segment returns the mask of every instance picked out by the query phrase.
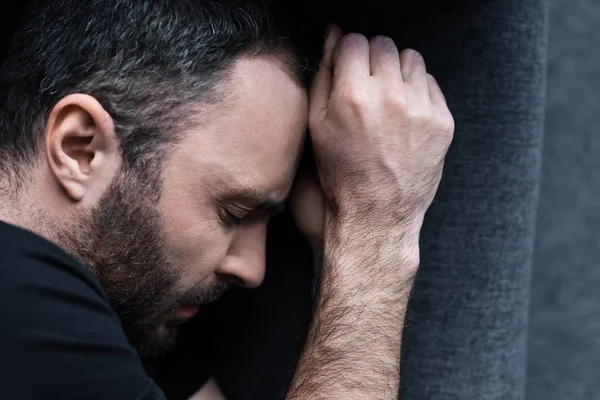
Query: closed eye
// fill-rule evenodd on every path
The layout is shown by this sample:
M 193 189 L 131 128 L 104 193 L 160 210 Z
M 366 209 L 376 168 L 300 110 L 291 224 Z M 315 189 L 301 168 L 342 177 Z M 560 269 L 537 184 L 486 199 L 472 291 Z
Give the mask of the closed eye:
M 241 222 L 242 218 L 240 217 L 238 217 L 231 212 L 229 210 L 225 209 L 226 218 L 227 218 L 229 224 L 233 226 L 238 226 Z

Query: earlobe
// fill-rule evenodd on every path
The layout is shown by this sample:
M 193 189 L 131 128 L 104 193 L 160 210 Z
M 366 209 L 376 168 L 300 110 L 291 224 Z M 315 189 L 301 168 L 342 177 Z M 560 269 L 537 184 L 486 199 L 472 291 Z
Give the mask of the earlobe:
M 115 134 L 113 121 L 98 101 L 89 95 L 79 94 L 72 94 L 61 99 L 54 107 L 48 120 L 45 131 L 46 156 L 51 170 L 59 185 L 70 199 L 78 202 L 83 200 L 88 193 L 98 191 L 110 181 L 116 170 L 116 165 L 119 161 L 118 152 L 118 145 Z
M 63 186 L 67 194 L 72 200 L 77 201 L 82 201 L 86 194 L 85 185 L 81 184 L 75 180 L 64 181 Z

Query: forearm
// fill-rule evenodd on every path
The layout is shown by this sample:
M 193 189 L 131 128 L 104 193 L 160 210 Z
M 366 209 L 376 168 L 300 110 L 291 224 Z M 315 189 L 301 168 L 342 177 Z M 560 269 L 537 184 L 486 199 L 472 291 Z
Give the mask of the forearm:
M 396 399 L 398 391 L 401 337 L 406 309 L 414 276 L 418 263 L 418 233 L 413 233 L 403 228 L 379 230 L 375 229 L 363 230 L 354 228 L 348 225 L 327 229 L 324 242 L 320 287 L 317 293 L 315 313 L 307 342 L 287 399 L 336 399 L 349 398 L 372 399 Z
M 339 28 L 332 26 L 325 42 L 323 59 L 311 86 L 308 122 L 322 196 L 320 217 L 311 220 L 323 222 L 324 251 L 322 272 L 312 327 L 287 399 L 396 399 L 398 391 L 401 335 L 410 291 L 418 265 L 418 236 L 424 214 L 432 201 L 442 175 L 443 161 L 453 136 L 454 122 L 442 92 L 434 78 L 427 74 L 423 57 L 412 49 L 399 52 L 391 39 L 381 36 L 370 39 L 358 34 L 343 35 Z

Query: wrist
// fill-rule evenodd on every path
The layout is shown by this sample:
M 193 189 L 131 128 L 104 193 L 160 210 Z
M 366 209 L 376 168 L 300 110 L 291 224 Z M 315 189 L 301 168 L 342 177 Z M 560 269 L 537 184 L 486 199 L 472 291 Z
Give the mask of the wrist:
M 417 213 L 399 213 L 390 211 L 382 212 L 371 210 L 360 213 L 347 211 L 338 209 L 334 212 L 327 210 L 325 219 L 323 237 L 319 239 L 322 243 L 331 242 L 335 243 L 340 242 L 346 245 L 360 246 L 364 245 L 377 247 L 383 250 L 390 249 L 402 250 L 406 253 L 414 252 L 418 253 L 420 232 L 423 224 L 424 215 Z
M 390 227 L 377 225 L 366 227 L 361 224 L 339 221 L 332 221 L 325 224 L 325 231 L 321 249 L 321 263 L 323 284 L 327 285 L 328 276 L 332 279 L 329 284 L 337 286 L 344 291 L 349 290 L 353 285 L 384 293 L 395 293 L 404 288 L 412 286 L 420 262 L 419 239 L 419 230 L 411 225 L 398 225 Z
M 346 200 L 342 201 L 330 198 L 324 208 L 325 214 L 325 224 L 354 227 L 368 230 L 375 229 L 379 231 L 395 231 L 412 236 L 419 236 L 426 210 L 426 208 L 418 207 L 414 204 L 410 204 L 395 197 L 396 200 L 386 199 L 386 195 L 379 199 L 375 199 L 371 196 L 366 198 L 357 194 L 350 201 Z

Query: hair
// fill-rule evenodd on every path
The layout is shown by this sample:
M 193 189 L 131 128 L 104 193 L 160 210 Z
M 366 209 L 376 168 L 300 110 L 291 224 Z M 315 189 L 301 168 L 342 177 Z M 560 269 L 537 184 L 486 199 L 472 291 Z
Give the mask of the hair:
M 305 86 L 312 70 L 282 25 L 289 24 L 289 19 L 276 19 L 276 10 L 268 1 L 252 0 L 48 0 L 33 2 L 15 32 L 0 70 L 0 176 L 19 183 L 24 167 L 32 166 L 40 149 L 46 122 L 53 107 L 62 98 L 71 93 L 86 93 L 97 99 L 113 119 L 123 158 L 124 166 L 142 171 L 156 161 L 156 155 L 170 143 L 176 140 L 181 127 L 177 124 L 193 112 L 192 106 L 201 102 L 214 103 L 223 100 L 223 84 L 234 62 L 244 55 L 276 54 L 282 57 L 284 67 L 297 82 Z

